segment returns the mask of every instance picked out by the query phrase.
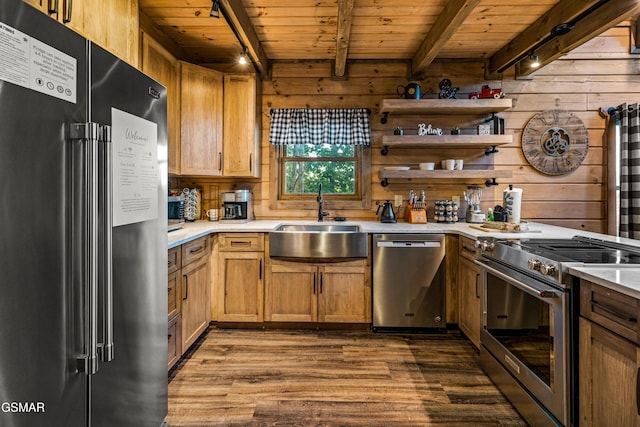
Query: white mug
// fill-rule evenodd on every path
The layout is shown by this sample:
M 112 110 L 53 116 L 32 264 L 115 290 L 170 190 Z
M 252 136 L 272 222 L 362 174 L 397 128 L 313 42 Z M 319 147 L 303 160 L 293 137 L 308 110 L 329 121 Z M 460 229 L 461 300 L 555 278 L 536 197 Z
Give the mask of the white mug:
M 455 160 L 453 159 L 447 159 L 442 161 L 443 169 L 450 170 L 454 170 L 455 168 Z
M 206 211 L 206 216 L 208 217 L 210 221 L 218 221 L 218 209 L 210 209 Z
M 463 170 L 463 166 L 464 162 L 462 159 L 457 159 L 453 162 L 455 163 L 454 168 L 456 170 Z

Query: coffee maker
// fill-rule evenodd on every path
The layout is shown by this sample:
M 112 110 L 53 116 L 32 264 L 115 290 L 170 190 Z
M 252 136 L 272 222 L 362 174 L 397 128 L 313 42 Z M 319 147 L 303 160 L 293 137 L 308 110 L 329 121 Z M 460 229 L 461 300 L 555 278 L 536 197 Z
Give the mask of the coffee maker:
M 252 217 L 253 213 L 252 198 L 249 190 L 237 190 L 234 192 L 228 192 L 222 193 L 222 216 L 221 221 L 240 223 L 248 222 Z

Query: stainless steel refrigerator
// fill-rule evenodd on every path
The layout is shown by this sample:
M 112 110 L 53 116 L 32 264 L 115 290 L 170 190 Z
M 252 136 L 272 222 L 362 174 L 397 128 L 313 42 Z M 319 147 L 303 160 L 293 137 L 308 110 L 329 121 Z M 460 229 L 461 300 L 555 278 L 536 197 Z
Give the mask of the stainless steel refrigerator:
M 161 426 L 167 413 L 167 370 L 166 97 L 165 87 L 21 1 L 0 1 L 0 426 Z

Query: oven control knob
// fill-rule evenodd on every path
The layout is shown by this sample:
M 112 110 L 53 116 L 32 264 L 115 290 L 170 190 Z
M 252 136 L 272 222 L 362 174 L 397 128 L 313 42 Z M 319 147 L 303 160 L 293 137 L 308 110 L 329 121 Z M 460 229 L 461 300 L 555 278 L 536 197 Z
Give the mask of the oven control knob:
M 551 264 L 544 264 L 540 266 L 540 272 L 544 275 L 552 275 L 555 273 L 556 269 L 555 265 Z
M 541 261 L 539 260 L 533 259 L 529 259 L 528 262 L 528 268 L 531 270 L 539 270 L 541 265 Z
M 480 249 L 483 251 L 491 250 L 494 248 L 495 244 L 486 240 L 482 241 L 478 241 L 478 239 L 475 243 L 475 247 Z

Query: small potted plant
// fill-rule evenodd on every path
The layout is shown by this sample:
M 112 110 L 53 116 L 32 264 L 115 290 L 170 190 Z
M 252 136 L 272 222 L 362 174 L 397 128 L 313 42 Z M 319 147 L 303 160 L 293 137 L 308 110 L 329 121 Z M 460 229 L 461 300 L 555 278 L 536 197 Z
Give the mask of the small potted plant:
M 401 136 L 405 133 L 404 132 L 402 128 L 398 126 L 399 127 L 396 127 L 394 131 L 394 135 L 398 135 Z
M 458 126 L 454 126 L 451 130 L 451 134 L 454 135 L 459 135 L 461 134 L 461 130 Z

